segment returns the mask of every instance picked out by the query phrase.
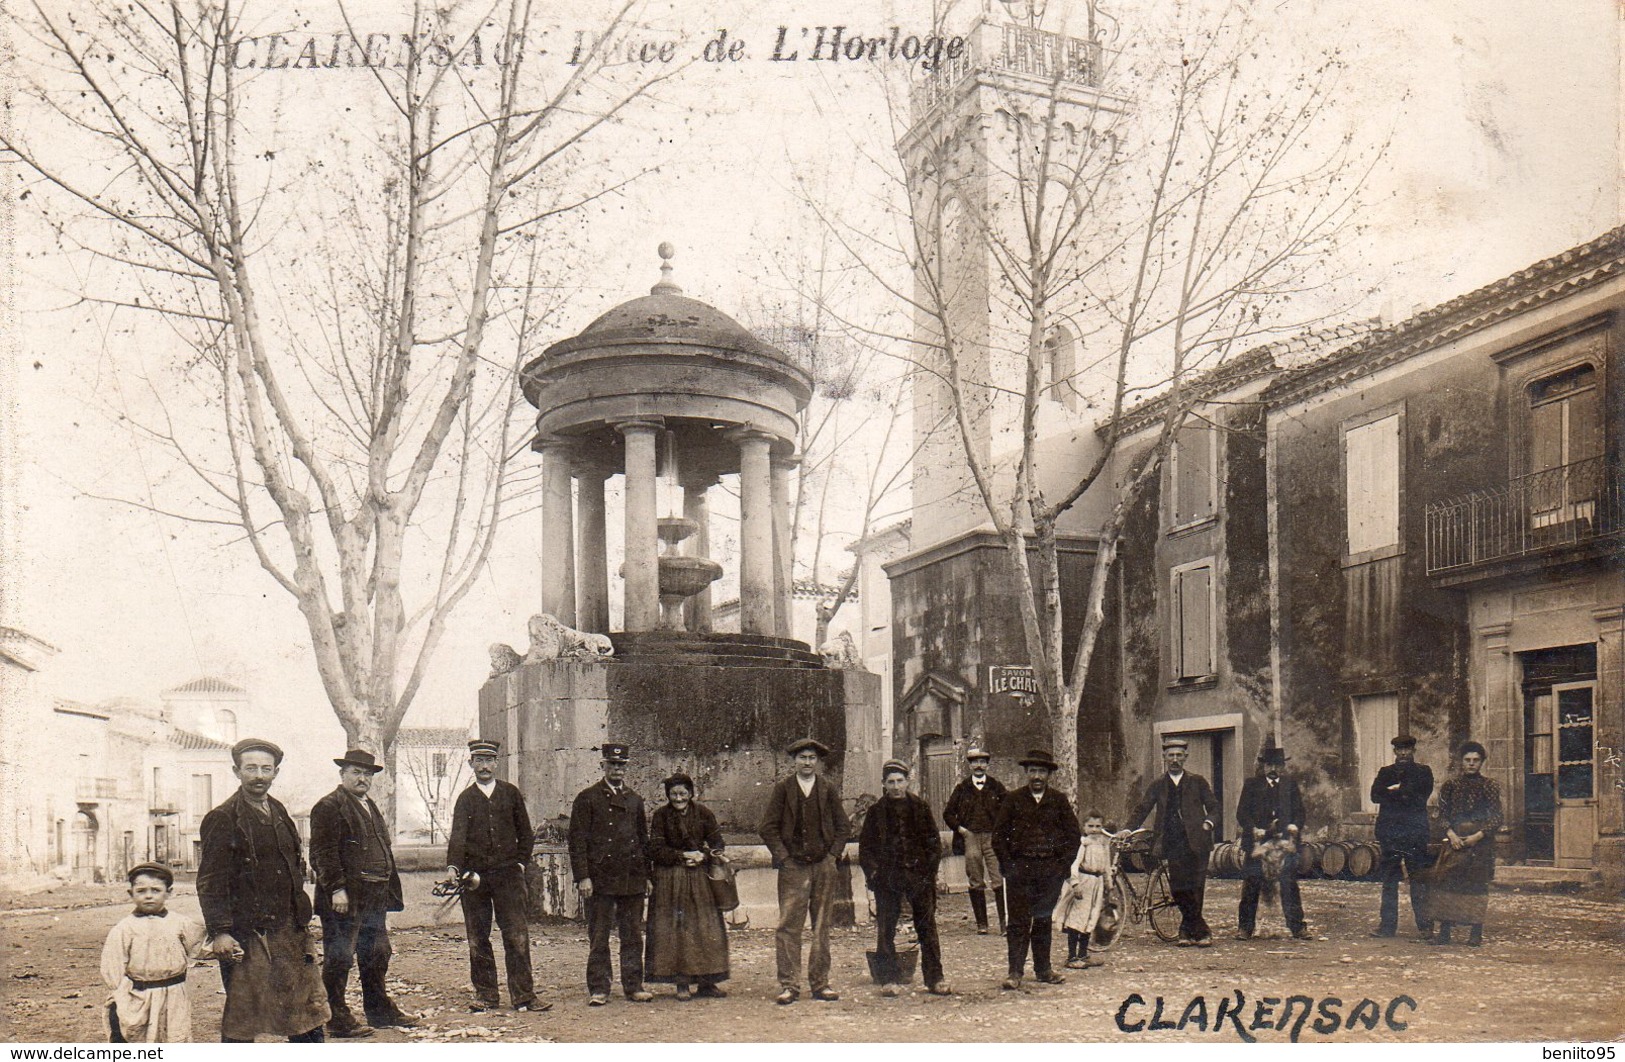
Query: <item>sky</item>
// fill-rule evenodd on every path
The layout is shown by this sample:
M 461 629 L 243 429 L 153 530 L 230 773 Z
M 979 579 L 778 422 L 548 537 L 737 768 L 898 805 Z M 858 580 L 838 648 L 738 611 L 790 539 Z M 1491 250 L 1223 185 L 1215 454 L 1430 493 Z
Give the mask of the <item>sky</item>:
M 98 271 L 67 256 L 29 257 L 12 271 L 19 314 L 17 424 L 23 564 L 6 566 L 18 625 L 59 648 L 44 680 L 54 695 L 90 703 L 118 696 L 147 698 L 207 673 L 249 688 L 263 729 L 290 735 L 290 768 L 336 755 L 343 735 L 325 702 L 294 601 L 262 572 L 242 541 L 96 496 L 144 500 L 162 492 L 162 462 L 132 442 L 116 417 L 147 402 L 123 367 L 173 353 L 154 332 L 147 350 L 114 349 L 75 298 L 76 287 L 99 282 Z M 1376 128 L 1392 128 L 1392 147 L 1373 180 L 1358 264 L 1382 290 L 1360 313 L 1406 316 L 1595 236 L 1619 223 L 1619 11 L 1611 0 L 1569 0 L 1559 17 L 1537 0 L 1291 0 L 1261 7 L 1304 40 L 1338 42 L 1354 65 L 1344 106 Z M 876 81 L 906 74 L 903 66 L 855 69 L 838 64 L 767 61 L 781 20 L 790 32 L 827 25 L 925 32 L 929 18 L 909 5 L 806 0 L 792 15 L 763 13 L 744 3 L 654 5 L 646 38 L 692 53 L 724 27 L 748 49 L 741 62 L 696 65 L 662 87 L 658 105 L 608 132 L 617 150 L 647 162 L 653 171 L 596 208 L 572 250 L 570 298 L 548 328 L 561 339 L 658 280 L 657 243 L 676 245 L 676 277 L 687 293 L 735 314 L 790 291 L 778 263 L 807 253 L 820 238 L 798 201 L 797 186 L 810 182 L 837 209 L 868 210 L 883 183 L 878 169 L 891 134 Z M 539 522 L 533 513 L 508 524 L 474 591 L 456 616 L 407 725 L 465 725 L 473 716 L 491 641 L 525 644 L 524 619 L 539 608 Z M 331 120 L 342 100 L 365 89 L 350 72 L 308 71 L 281 84 L 280 134 L 292 143 Z M 317 32 L 342 26 L 336 6 L 265 7 L 265 27 L 301 26 Z M 394 3 L 349 5 L 356 26 L 395 29 Z M 19 239 L 27 251 L 40 232 L 19 207 Z M 47 117 L 23 107 L 17 117 L 32 131 L 49 130 Z M 1131 25 L 1137 1 L 1103 5 Z M 571 4 L 560 38 L 589 20 Z

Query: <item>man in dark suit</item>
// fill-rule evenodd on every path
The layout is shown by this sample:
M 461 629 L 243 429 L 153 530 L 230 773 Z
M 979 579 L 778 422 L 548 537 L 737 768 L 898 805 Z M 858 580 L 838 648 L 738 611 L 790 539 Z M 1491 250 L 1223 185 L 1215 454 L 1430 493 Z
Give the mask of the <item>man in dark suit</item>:
M 370 1035 L 373 1027 L 411 1027 L 417 1023 L 390 999 L 385 984 L 392 953 L 386 913 L 403 910 L 403 896 L 386 822 L 368 794 L 374 775 L 383 770 L 371 752 L 352 750 L 333 762 L 340 767 L 339 786 L 314 804 L 310 816 L 310 863 L 316 886 L 315 911 L 322 921 L 324 944 L 323 979 L 331 1012 L 327 1034 L 340 1039 Z M 345 999 L 351 969 L 358 964 L 366 1024 L 356 1022 Z
M 972 747 L 965 753 L 970 775 L 957 784 L 942 810 L 944 823 L 952 833 L 952 853 L 964 856 L 964 867 L 969 886 L 969 896 L 979 935 L 989 933 L 987 905 L 987 894 L 990 890 L 995 898 L 1000 935 L 1006 934 L 1005 897 L 999 865 L 992 844 L 992 833 L 998 810 L 1007 794 L 1006 787 L 988 773 L 990 755 L 981 747 Z
M 499 742 L 490 740 L 469 741 L 470 762 L 475 781 L 460 794 L 454 806 L 447 858 L 449 877 L 465 881 L 461 896 L 474 996 L 470 1009 L 478 1013 L 501 1005 L 494 951 L 490 939 L 493 917 L 501 932 L 510 999 L 515 1010 L 541 1012 L 552 1006 L 536 999 L 530 962 L 525 875 L 531 859 L 533 833 L 523 797 L 517 787 L 494 776 Z
M 944 979 L 940 945 L 936 922 L 936 874 L 942 845 L 933 814 L 925 800 L 909 791 L 909 765 L 893 759 L 883 765 L 883 798 L 868 810 L 860 836 L 859 861 L 869 890 L 875 894 L 877 937 L 877 977 L 881 980 L 883 994 L 896 997 L 902 989 L 904 981 L 897 966 L 895 935 L 903 903 L 908 901 L 918 938 L 922 975 L 930 993 L 949 996 L 953 991 Z
M 568 842 L 573 874 L 585 908 L 590 938 L 587 976 L 590 1007 L 608 1004 L 612 978 L 609 939 L 612 931 L 618 933 L 621 979 L 624 997 L 633 1002 L 650 1002 L 654 997 L 643 985 L 643 928 L 645 899 L 650 877 L 647 855 L 648 825 L 642 797 L 624 783 L 630 750 L 626 744 L 607 742 L 600 746 L 603 779 L 580 792 L 574 800 L 569 823 Z
M 1211 947 L 1211 932 L 1203 916 L 1207 863 L 1213 844 L 1214 821 L 1218 814 L 1218 804 L 1208 780 L 1183 768 L 1188 754 L 1188 740 L 1175 737 L 1164 739 L 1163 750 L 1166 772 L 1149 786 L 1144 796 L 1129 817 L 1130 828 L 1137 828 L 1155 808 L 1157 815 L 1155 826 L 1160 856 L 1168 862 L 1170 889 L 1182 915 L 1179 946 Z
M 841 805 L 839 790 L 819 775 L 820 762 L 831 750 L 810 736 L 791 743 L 786 751 L 794 763 L 794 772 L 775 783 L 758 830 L 778 872 L 777 888 L 780 918 L 776 934 L 776 968 L 781 991 L 774 999 L 780 1005 L 790 1005 L 799 998 L 803 931 L 810 915 L 813 937 L 806 973 L 814 1000 L 837 1001 L 840 994 L 829 985 L 830 972 L 829 929 L 838 886 L 838 859 L 851 833 L 850 822 Z
M 1433 790 L 1433 776 L 1430 767 L 1415 762 L 1416 739 L 1407 734 L 1400 734 L 1391 740 L 1396 761 L 1379 769 L 1370 791 L 1370 799 L 1379 806 L 1374 835 L 1381 848 L 1380 878 L 1382 882 L 1379 926 L 1371 931 L 1371 936 L 1390 937 L 1396 936 L 1398 917 L 1398 890 L 1402 866 L 1408 879 L 1413 916 L 1418 931 L 1424 938 L 1431 935 L 1431 922 L 1425 915 L 1426 885 L 1417 881 L 1415 875 L 1427 866 L 1427 849 L 1429 829 L 1427 802 Z
M 1238 939 L 1247 940 L 1253 938 L 1260 895 L 1265 891 L 1265 875 L 1273 869 L 1265 867 L 1259 856 L 1265 842 L 1283 842 L 1288 846 L 1278 868 L 1273 868 L 1284 918 L 1294 938 L 1307 940 L 1312 938 L 1305 921 L 1297 877 L 1297 849 L 1304 822 L 1304 807 L 1297 782 L 1282 775 L 1287 757 L 1284 749 L 1275 745 L 1271 735 L 1257 756 L 1265 774 L 1245 780 L 1237 808 L 1236 817 L 1244 856 L 1243 883 L 1238 916 Z
M 1051 958 L 1052 915 L 1080 843 L 1080 827 L 1066 795 L 1049 787 L 1049 777 L 1058 766 L 1046 750 L 1030 750 L 1019 763 L 1027 772 L 1027 785 L 1009 794 L 1000 807 L 994 830 L 994 847 L 1004 872 L 1009 911 L 1007 942 L 1008 975 L 1000 987 L 1007 990 L 1019 990 L 1030 945 L 1035 979 L 1044 984 L 1063 984 L 1064 976 L 1054 971 Z
M 284 805 L 268 795 L 284 756 L 281 748 L 264 739 L 244 738 L 230 749 L 240 789 L 205 816 L 200 826 L 201 858 L 195 885 L 212 951 L 218 958 L 226 997 L 221 1029 L 221 1042 L 252 1042 L 260 1033 L 284 1036 L 291 1042 L 322 1042 L 329 1012 L 314 961 L 314 943 L 308 931 L 313 909 L 304 888 L 305 867 L 299 834 Z

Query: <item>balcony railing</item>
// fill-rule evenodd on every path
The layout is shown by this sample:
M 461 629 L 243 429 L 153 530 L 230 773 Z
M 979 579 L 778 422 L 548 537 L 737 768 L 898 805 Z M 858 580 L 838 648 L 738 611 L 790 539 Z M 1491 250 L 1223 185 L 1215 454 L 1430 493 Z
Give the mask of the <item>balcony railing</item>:
M 75 781 L 75 796 L 77 801 L 92 801 L 114 799 L 118 797 L 118 782 L 116 778 L 102 778 L 82 777 Z
M 149 802 L 149 812 L 153 814 L 178 814 L 186 808 L 184 792 L 178 789 L 158 789 L 151 792 Z
M 1618 476 L 1611 475 L 1605 458 L 1597 458 L 1516 478 L 1506 489 L 1483 492 L 1427 506 L 1426 513 L 1427 558 L 1429 575 L 1461 571 L 1476 565 L 1504 561 L 1617 535 L 1625 528 L 1622 518 L 1622 489 Z
M 945 59 L 912 88 L 911 103 L 915 114 L 919 115 L 949 96 L 961 82 L 974 73 L 1004 71 L 1042 79 L 1091 87 L 1099 87 L 1102 72 L 1103 50 L 1099 43 L 1027 27 L 978 22 L 966 33 L 966 47 L 954 60 Z

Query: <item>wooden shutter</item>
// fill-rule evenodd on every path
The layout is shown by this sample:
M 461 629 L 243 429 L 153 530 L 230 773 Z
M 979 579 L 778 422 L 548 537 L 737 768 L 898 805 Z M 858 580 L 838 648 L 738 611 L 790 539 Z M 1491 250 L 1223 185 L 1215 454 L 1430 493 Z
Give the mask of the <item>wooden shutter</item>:
M 1345 435 L 1346 488 L 1348 552 L 1354 554 L 1397 544 L 1399 540 L 1400 418 L 1395 414 L 1350 430 Z
M 1204 677 L 1213 673 L 1212 662 L 1211 569 L 1204 566 L 1182 569 L 1176 573 L 1176 588 L 1178 624 L 1177 637 L 1177 678 L 1184 679 Z

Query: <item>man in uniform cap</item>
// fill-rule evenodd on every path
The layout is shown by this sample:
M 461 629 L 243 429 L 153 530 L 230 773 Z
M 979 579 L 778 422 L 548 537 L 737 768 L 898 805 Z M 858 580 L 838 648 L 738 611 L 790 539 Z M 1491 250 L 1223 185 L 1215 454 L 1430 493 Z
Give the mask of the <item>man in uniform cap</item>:
M 501 1005 L 494 949 L 490 940 L 493 918 L 501 931 L 510 1001 L 516 1011 L 544 1012 L 552 1006 L 537 1000 L 530 961 L 525 876 L 531 859 L 533 833 L 522 794 L 515 785 L 494 777 L 499 743 L 490 739 L 469 741 L 470 761 L 475 780 L 459 795 L 454 807 L 447 857 L 449 877 L 465 881 L 460 897 L 469 952 L 473 1000 L 469 1009 L 478 1013 Z
M 323 977 L 331 1016 L 326 1030 L 331 1037 L 346 1038 L 370 1035 L 373 1027 L 412 1027 L 417 1021 L 403 1012 L 387 994 L 386 978 L 392 953 L 386 913 L 404 910 L 403 893 L 391 847 L 390 832 L 381 813 L 368 794 L 374 776 L 384 769 L 370 752 L 354 748 L 333 762 L 340 768 L 338 788 L 317 801 L 310 813 L 310 863 L 316 886 L 315 910 L 322 921 L 324 945 Z M 358 1023 L 346 1004 L 346 992 L 351 969 L 358 964 L 366 1024 Z
M 207 814 L 200 825 L 201 857 L 195 886 L 214 954 L 218 957 L 226 997 L 221 1030 L 221 1042 L 251 1042 L 261 1033 L 285 1036 L 292 1042 L 322 1042 L 329 1013 L 314 957 L 314 942 L 308 932 L 313 910 L 304 889 L 305 867 L 299 834 L 285 807 L 268 794 L 284 755 L 280 747 L 264 739 L 245 738 L 230 749 L 240 789 Z
M 1370 934 L 1379 937 L 1396 936 L 1398 917 L 1398 890 L 1402 866 L 1408 879 L 1412 912 L 1418 932 L 1424 937 L 1431 936 L 1431 921 L 1425 916 L 1426 885 L 1416 880 L 1415 875 L 1426 866 L 1429 829 L 1427 802 L 1433 790 L 1433 776 L 1430 767 L 1415 762 L 1416 739 L 1404 732 L 1391 740 L 1395 758 L 1393 763 L 1380 768 L 1370 790 L 1370 799 L 1379 806 L 1374 832 L 1381 849 L 1379 876 L 1382 883 L 1379 925 Z
M 1208 947 L 1212 945 L 1211 932 L 1203 916 L 1207 863 L 1213 845 L 1214 823 L 1220 809 L 1208 779 L 1184 769 L 1189 742 L 1182 738 L 1168 738 L 1162 743 L 1166 772 L 1151 783 L 1139 804 L 1129 815 L 1129 828 L 1137 828 L 1155 808 L 1157 815 L 1155 826 L 1160 856 L 1168 861 L 1170 889 L 1182 915 L 1179 945 Z
M 587 967 L 589 1006 L 602 1006 L 608 1002 L 612 976 L 609 941 L 612 930 L 618 934 L 621 980 L 624 997 L 639 1004 L 654 999 L 643 983 L 643 929 L 645 898 L 650 877 L 647 853 L 648 825 L 642 797 L 624 783 L 630 748 L 623 743 L 607 742 L 600 746 L 603 779 L 581 791 L 574 800 L 569 822 L 568 842 L 573 874 L 584 905 L 588 923 L 590 946 Z
M 1245 855 L 1242 891 L 1238 916 L 1238 939 L 1250 939 L 1254 934 L 1259 897 L 1264 890 L 1266 869 L 1260 859 L 1261 846 L 1268 841 L 1284 841 L 1291 847 L 1279 867 L 1277 882 L 1283 917 L 1294 938 L 1313 939 L 1306 926 L 1297 878 L 1297 847 L 1304 824 L 1304 806 L 1297 782 L 1282 775 L 1287 757 L 1284 749 L 1276 745 L 1271 734 L 1257 756 L 1264 773 L 1245 780 L 1236 811 L 1242 849 Z
M 794 764 L 794 772 L 774 785 L 759 827 L 759 834 L 772 855 L 773 865 L 778 871 L 778 897 L 780 918 L 776 934 L 776 968 L 781 990 L 775 1001 L 781 1005 L 793 1004 L 800 996 L 801 962 L 803 930 L 810 914 L 814 934 L 806 973 L 814 1000 L 835 1001 L 840 995 L 830 986 L 829 924 L 838 885 L 836 861 L 850 834 L 850 822 L 842 808 L 839 791 L 819 775 L 820 760 L 830 752 L 827 746 L 809 737 L 791 743 L 786 750 Z
M 999 808 L 1007 794 L 1006 786 L 988 773 L 990 755 L 981 747 L 972 747 L 965 753 L 970 775 L 955 786 L 943 810 L 943 820 L 953 834 L 952 850 L 955 855 L 963 855 L 971 905 L 979 934 L 988 934 L 987 892 L 991 891 L 995 899 L 1000 935 L 1006 933 L 1005 898 L 999 865 L 992 843 L 993 829 Z
M 942 843 L 928 802 L 909 791 L 909 766 L 898 760 L 888 760 L 883 766 L 883 798 L 868 810 L 860 835 L 859 860 L 868 888 L 875 894 L 877 939 L 875 973 L 886 995 L 895 996 L 901 991 L 904 980 L 898 967 L 895 937 L 903 902 L 908 901 L 918 938 L 922 973 L 928 991 L 939 996 L 953 994 L 943 975 L 940 944 L 935 920 L 936 904 L 936 873 Z
M 1027 772 L 1027 786 L 1010 793 L 1002 803 L 995 823 L 993 843 L 1004 877 L 1009 906 L 1007 938 L 1008 975 L 1000 987 L 1010 990 L 1020 989 L 1030 946 L 1035 979 L 1042 983 L 1059 984 L 1066 978 L 1054 970 L 1051 957 L 1052 916 L 1080 842 L 1080 826 L 1066 795 L 1049 787 L 1050 776 L 1058 766 L 1047 750 L 1031 750 L 1018 762 Z

